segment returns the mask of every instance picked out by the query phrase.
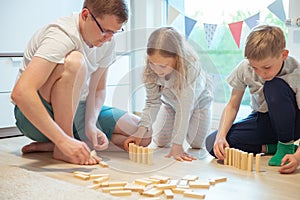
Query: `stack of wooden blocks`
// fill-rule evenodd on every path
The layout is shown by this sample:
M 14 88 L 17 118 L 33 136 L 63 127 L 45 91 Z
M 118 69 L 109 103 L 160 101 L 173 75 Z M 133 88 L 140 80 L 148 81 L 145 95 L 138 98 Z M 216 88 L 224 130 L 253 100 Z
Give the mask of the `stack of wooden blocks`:
M 254 157 L 253 153 L 249 153 L 242 151 L 238 149 L 226 147 L 225 149 L 226 155 L 225 159 L 224 160 L 224 165 L 228 165 L 242 170 L 253 171 L 253 163 Z M 256 172 L 260 172 L 260 168 L 261 154 L 256 154 L 255 158 L 256 158 L 255 166 L 256 168 Z
M 133 161 L 133 162 L 145 164 L 152 164 L 153 162 L 153 148 L 145 147 L 137 145 L 133 143 L 130 143 L 129 146 L 129 159 Z

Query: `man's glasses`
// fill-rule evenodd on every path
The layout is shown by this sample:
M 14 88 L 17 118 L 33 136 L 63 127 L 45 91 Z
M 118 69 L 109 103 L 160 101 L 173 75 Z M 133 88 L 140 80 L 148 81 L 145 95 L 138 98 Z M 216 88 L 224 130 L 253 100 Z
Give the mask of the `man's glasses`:
M 113 35 L 117 33 L 123 32 L 124 30 L 122 27 L 120 30 L 113 32 L 115 31 L 111 31 L 109 30 L 105 31 L 101 26 L 99 22 L 96 20 L 95 16 L 91 13 L 89 9 L 87 8 L 89 10 L 90 14 L 91 15 L 93 19 L 96 23 L 101 32 L 101 34 L 105 35 L 105 34 L 109 35 Z

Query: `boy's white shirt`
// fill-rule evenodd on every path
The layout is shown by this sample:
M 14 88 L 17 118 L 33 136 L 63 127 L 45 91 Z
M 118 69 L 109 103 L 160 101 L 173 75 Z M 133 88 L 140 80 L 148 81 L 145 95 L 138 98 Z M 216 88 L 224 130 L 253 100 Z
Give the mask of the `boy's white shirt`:
M 255 111 L 261 112 L 263 113 L 268 112 L 268 108 L 263 92 L 263 88 L 265 81 L 257 75 L 255 73 L 253 69 L 249 64 L 249 61 L 246 59 L 239 63 L 233 71 L 227 78 L 229 85 L 235 89 L 244 91 L 248 86 L 251 96 L 251 108 Z M 287 83 L 292 89 L 295 93 L 298 107 L 300 110 L 300 64 L 294 58 L 289 56 L 284 62 L 284 66 L 280 72 L 276 77 L 280 78 L 287 82 Z

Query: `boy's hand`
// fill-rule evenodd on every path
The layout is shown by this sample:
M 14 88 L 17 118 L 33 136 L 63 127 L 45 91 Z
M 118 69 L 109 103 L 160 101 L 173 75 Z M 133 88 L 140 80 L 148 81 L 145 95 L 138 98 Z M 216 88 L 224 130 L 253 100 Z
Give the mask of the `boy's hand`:
M 189 161 L 196 160 L 196 158 L 195 158 L 184 151 L 182 145 L 178 144 L 172 144 L 171 150 L 170 151 L 168 155 L 165 156 L 168 157 L 172 157 L 172 155 L 174 159 L 182 162 L 183 161 Z
M 293 154 L 288 154 L 283 157 L 280 169 L 278 171 L 283 174 L 287 174 L 292 173 L 297 170 L 298 167 L 300 163 L 300 160 L 297 160 L 296 156 Z
M 225 153 L 225 147 L 229 147 L 229 145 L 225 138 L 216 138 L 216 139 L 213 150 L 216 157 L 221 160 L 224 160 L 226 156 Z

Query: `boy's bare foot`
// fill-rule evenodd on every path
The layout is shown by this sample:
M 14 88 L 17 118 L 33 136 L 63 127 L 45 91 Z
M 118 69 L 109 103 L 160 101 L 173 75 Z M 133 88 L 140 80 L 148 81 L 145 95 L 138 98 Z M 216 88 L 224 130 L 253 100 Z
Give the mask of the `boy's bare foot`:
M 98 162 L 96 159 L 91 156 L 91 157 L 88 162 L 84 163 L 80 163 L 80 160 L 77 158 L 71 158 L 65 155 L 56 147 L 55 146 L 53 153 L 53 157 L 54 159 L 63 161 L 73 164 L 90 165 L 94 165 L 99 163 L 100 159 Z
M 50 152 L 54 150 L 54 144 L 51 142 L 33 142 L 29 144 L 24 146 L 22 149 L 22 152 L 23 154 L 35 152 L 47 152 L 51 151 Z

